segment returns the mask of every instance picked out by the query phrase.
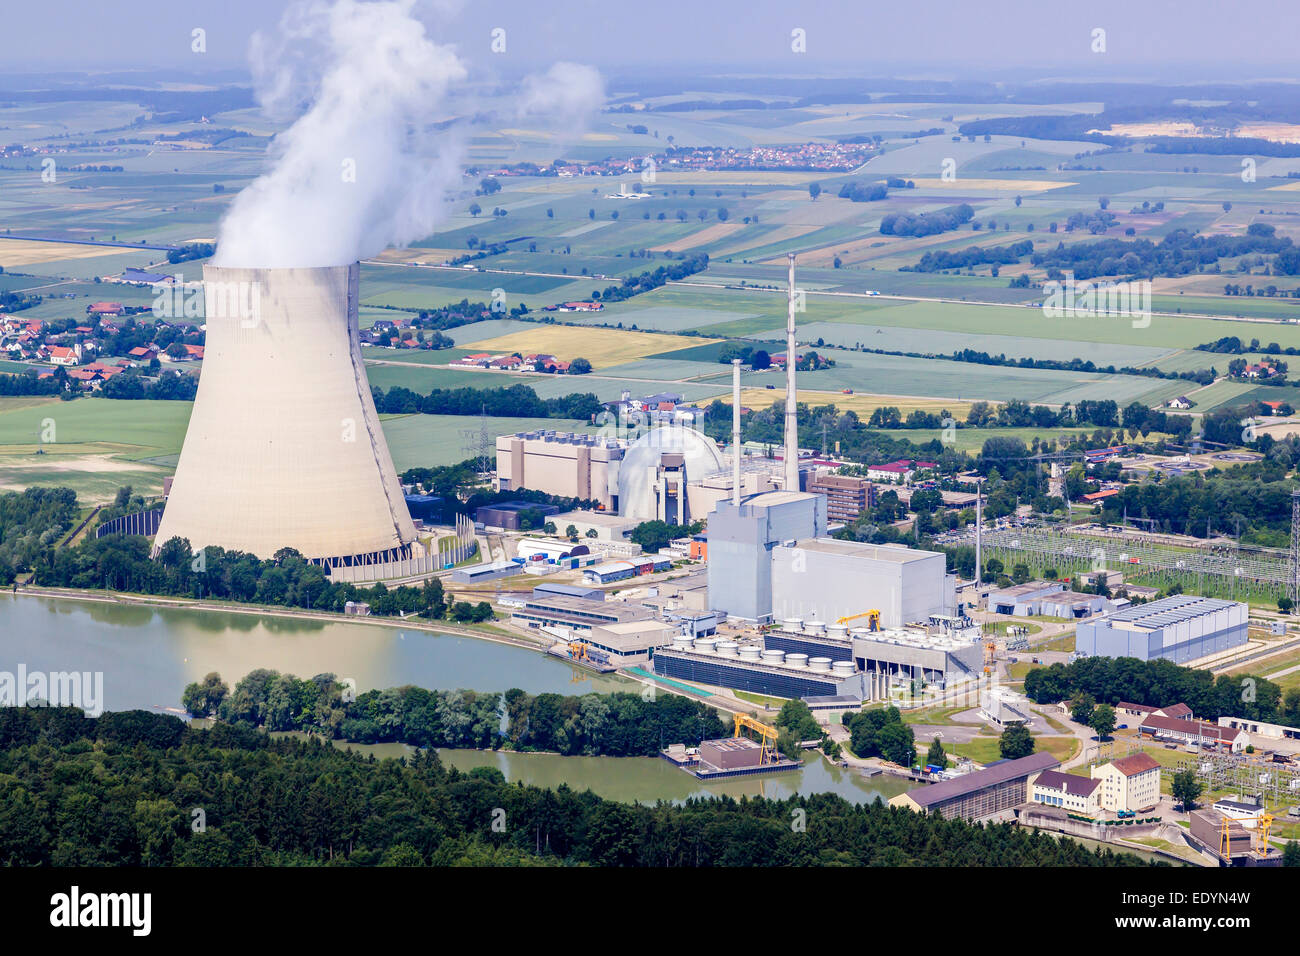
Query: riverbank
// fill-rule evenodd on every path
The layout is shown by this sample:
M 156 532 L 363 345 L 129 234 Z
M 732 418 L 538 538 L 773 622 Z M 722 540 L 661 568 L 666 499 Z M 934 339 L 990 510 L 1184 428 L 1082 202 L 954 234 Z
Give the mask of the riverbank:
M 530 694 L 640 693 L 641 687 L 621 676 L 591 673 L 549 654 L 529 640 L 459 626 L 438 627 L 438 622 L 382 621 L 317 613 L 265 612 L 253 607 L 223 607 L 217 602 L 162 601 L 103 594 L 4 592 L 0 602 L 0 671 L 75 672 L 103 674 L 103 710 L 151 709 L 179 705 L 182 688 L 214 671 L 232 684 L 253 670 L 265 668 L 304 678 L 327 672 L 354 682 L 359 692 L 410 685 L 439 690 L 504 691 L 516 686 Z
M 238 614 L 290 618 L 331 623 L 360 624 L 420 630 L 441 634 L 453 634 L 478 638 L 543 652 L 547 646 L 492 626 L 476 626 L 416 617 L 396 618 L 384 616 L 358 616 L 306 609 L 139 594 L 128 592 L 20 586 L 13 595 L 132 606 L 214 611 Z

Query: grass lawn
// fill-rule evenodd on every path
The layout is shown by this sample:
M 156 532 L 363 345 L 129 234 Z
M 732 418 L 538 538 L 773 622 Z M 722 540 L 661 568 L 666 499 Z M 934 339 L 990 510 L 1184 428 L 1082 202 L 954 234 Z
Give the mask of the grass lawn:
M 996 621 L 992 622 L 986 622 L 983 626 L 984 633 L 1005 636 L 1009 628 L 1014 626 L 1026 628 L 1027 636 L 1032 636 L 1042 630 L 1041 626 L 1033 623 L 1013 621 Z
M 785 698 L 774 697 L 735 690 L 731 692 L 738 698 L 768 710 L 778 710 L 787 702 Z
M 935 708 L 927 708 L 902 712 L 902 719 L 905 724 L 934 725 L 951 725 L 955 723 L 951 718 L 955 714 L 971 709 L 971 705 L 967 704 Z
M 1049 651 L 1072 652 L 1076 649 L 1076 636 L 1073 632 L 1056 637 L 1034 648 L 1038 651 Z

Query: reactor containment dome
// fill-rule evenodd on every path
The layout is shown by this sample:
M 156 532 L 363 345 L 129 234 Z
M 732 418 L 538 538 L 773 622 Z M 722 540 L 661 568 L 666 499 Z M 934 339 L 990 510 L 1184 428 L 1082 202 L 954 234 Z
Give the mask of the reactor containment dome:
M 173 537 L 187 538 L 194 551 L 210 546 L 247 552 L 267 560 L 282 548 L 296 549 L 304 558 L 327 567 L 382 563 L 409 557 L 416 536 L 372 399 L 358 339 L 358 264 L 333 267 L 276 269 L 204 267 L 206 346 L 199 386 L 173 483 L 155 542 L 156 549 Z
M 618 481 L 619 513 L 625 517 L 646 520 L 662 520 L 672 523 L 685 524 L 705 515 L 691 515 L 688 496 L 687 482 L 726 472 L 725 463 L 715 441 L 697 430 L 679 425 L 666 425 L 652 429 L 630 445 L 619 464 Z

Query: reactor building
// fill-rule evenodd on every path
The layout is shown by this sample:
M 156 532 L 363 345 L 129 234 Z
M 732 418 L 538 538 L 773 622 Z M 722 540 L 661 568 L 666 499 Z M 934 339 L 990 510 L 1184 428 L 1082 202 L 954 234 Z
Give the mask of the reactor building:
M 280 548 L 294 548 L 309 560 L 329 568 L 379 564 L 411 558 L 416 535 L 371 397 L 358 338 L 358 264 L 333 267 L 269 269 L 204 267 L 206 353 L 196 398 L 155 547 L 174 537 L 185 538 L 195 550 L 213 545 L 270 559 Z

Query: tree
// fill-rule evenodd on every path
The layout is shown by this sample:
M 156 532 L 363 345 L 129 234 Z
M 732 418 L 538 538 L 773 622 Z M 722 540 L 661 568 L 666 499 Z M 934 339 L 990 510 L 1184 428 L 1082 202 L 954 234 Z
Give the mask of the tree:
M 1283 596 L 1278 599 L 1277 605 L 1280 612 L 1290 614 L 1294 607 L 1294 602 L 1289 596 Z
M 1282 866 L 1287 867 L 1300 866 L 1300 843 L 1293 839 L 1283 847 Z
M 574 524 L 570 524 L 566 527 L 565 534 L 567 537 L 574 541 L 578 540 L 579 534 L 578 530 Z
M 229 692 L 229 687 L 221 679 L 219 673 L 211 672 L 205 676 L 201 683 L 192 683 L 186 687 L 182 697 L 182 704 L 189 713 L 199 717 L 206 717 L 215 713 Z
M 1115 728 L 1116 718 L 1114 709 L 1108 704 L 1103 703 L 1096 707 L 1090 716 L 1088 724 L 1096 732 L 1099 742 L 1109 737 Z
M 765 350 L 759 349 L 752 352 L 750 363 L 752 369 L 756 371 L 765 370 L 771 367 L 771 359 L 770 354 Z
M 1017 759 L 1031 755 L 1035 748 L 1035 742 L 1028 728 L 1021 724 L 1011 724 L 1005 728 L 999 740 L 999 750 L 1003 759 Z
M 592 365 L 587 359 L 580 357 L 573 359 L 570 363 L 569 370 L 569 374 L 589 374 L 592 370 Z
M 543 529 L 544 533 L 548 535 L 555 535 L 557 531 L 557 527 L 554 522 L 549 522 L 549 521 L 544 524 Z
M 1175 773 L 1171 786 L 1171 792 L 1176 801 L 1180 804 L 1184 811 L 1195 809 L 1195 802 L 1203 790 L 1202 784 L 1197 780 L 1195 772 L 1189 768 Z
M 598 537 L 598 532 L 594 527 L 589 529 L 583 534 L 588 538 L 594 538 Z
M 475 202 L 470 205 L 468 210 L 472 217 L 476 217 L 479 216 L 482 210 L 478 203 Z
M 876 744 L 882 758 L 908 768 L 914 764 L 916 757 L 913 730 L 900 721 L 885 724 L 876 734 Z
M 811 200 L 816 201 L 822 190 L 820 183 L 814 182 L 809 184 L 808 189 Z
M 947 763 L 947 756 L 938 736 L 935 736 L 928 750 L 926 760 L 927 765 L 941 767 L 946 767 Z
M 1081 691 L 1076 693 L 1070 701 L 1071 711 L 1071 719 L 1080 724 L 1090 725 L 1091 718 L 1096 705 L 1096 699 L 1089 693 Z

